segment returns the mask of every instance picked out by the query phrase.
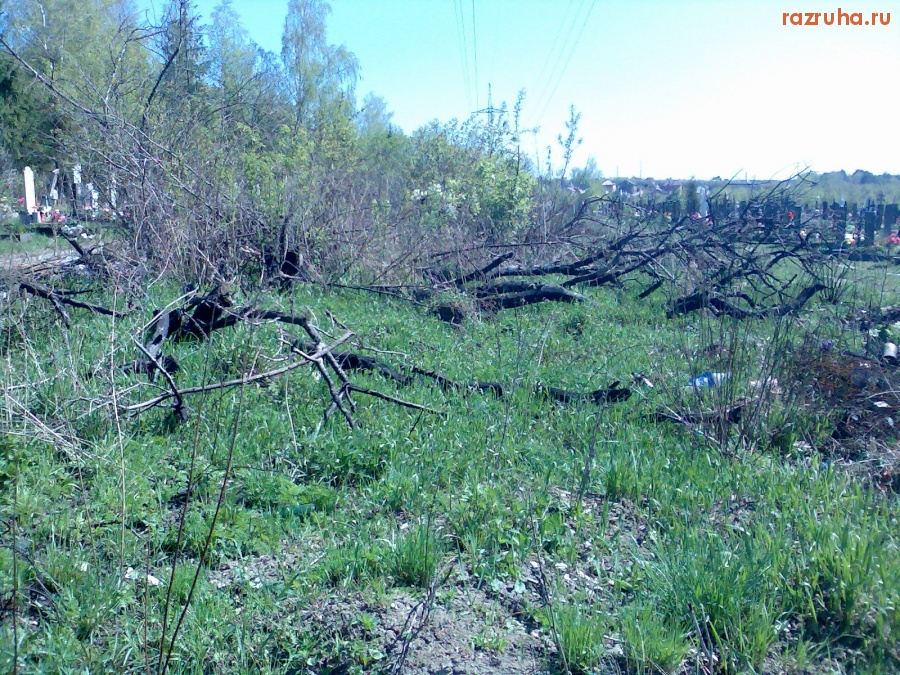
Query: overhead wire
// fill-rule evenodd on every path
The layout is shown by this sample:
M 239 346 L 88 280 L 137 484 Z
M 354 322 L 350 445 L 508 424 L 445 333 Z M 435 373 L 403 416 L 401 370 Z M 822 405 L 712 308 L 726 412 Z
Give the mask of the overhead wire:
M 541 88 L 541 84 L 549 74 L 546 69 L 553 59 L 553 55 L 558 47 L 561 36 L 565 27 L 567 18 L 571 16 L 571 11 L 574 4 L 575 0 L 568 0 L 568 5 L 565 11 L 561 13 L 561 19 L 557 30 L 537 78 L 535 88 L 535 102 L 539 99 L 544 92 Z
M 554 53 L 549 54 L 549 60 L 552 64 L 540 86 L 540 92 L 535 102 L 535 110 L 540 109 L 555 81 L 558 81 L 558 70 L 563 60 L 566 51 L 566 47 L 571 41 L 572 36 L 579 21 L 580 16 L 587 0 L 580 0 L 579 6 L 566 17 L 571 19 L 568 24 L 568 28 L 565 32 L 565 38 L 558 46 Z
M 585 17 L 580 30 L 570 50 L 567 58 L 554 87 L 550 94 L 542 111 L 538 118 L 538 123 L 540 122 L 552 102 L 560 83 L 564 80 L 565 73 L 576 51 L 581 38 L 589 22 L 590 17 L 596 4 L 596 0 L 592 0 L 591 4 Z
M 534 110 L 536 112 L 546 107 L 546 102 L 550 101 L 549 92 L 553 89 L 555 89 L 559 80 L 560 67 L 565 57 L 567 46 L 572 43 L 572 38 L 587 0 L 580 0 L 578 5 L 569 16 L 571 19 L 568 25 L 568 29 L 565 34 L 565 39 L 560 44 L 553 58 L 553 61 L 541 88 L 541 92 L 535 102 Z M 539 123 L 541 115 L 535 119 L 535 124 Z
M 476 18 L 475 11 L 475 0 L 471 0 L 472 20 L 472 40 L 473 52 L 474 74 L 475 92 L 476 108 L 480 108 L 479 82 L 478 69 L 477 46 Z
M 546 110 L 550 105 L 562 79 L 569 59 L 566 54 L 572 54 L 572 47 L 576 46 L 585 25 L 584 21 L 581 17 L 588 0 L 582 0 L 573 13 L 571 23 L 563 41 L 557 53 L 555 61 L 548 74 L 548 78 L 540 99 L 536 102 L 535 111 L 541 110 L 536 119 L 536 124 L 540 123 Z M 573 40 L 574 32 L 580 23 L 582 28 L 577 37 Z
M 468 110 L 472 111 L 472 106 L 471 85 L 469 75 L 468 53 L 466 31 L 463 9 L 461 4 L 462 0 L 453 0 L 454 12 L 454 16 L 457 30 L 458 44 L 463 72 L 463 82 Z

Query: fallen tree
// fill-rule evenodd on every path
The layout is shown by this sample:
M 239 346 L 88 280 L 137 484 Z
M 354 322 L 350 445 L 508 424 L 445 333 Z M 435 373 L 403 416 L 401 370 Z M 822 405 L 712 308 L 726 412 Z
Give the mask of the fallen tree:
M 77 291 L 59 291 L 33 281 L 18 281 L 18 290 L 49 300 L 56 310 L 66 327 L 70 327 L 71 320 L 64 307 L 67 306 L 89 310 L 94 313 L 116 317 L 123 317 L 128 313 L 117 312 L 101 306 L 76 300 L 72 296 L 81 293 Z
M 224 316 L 226 300 L 216 296 L 207 296 L 194 304 L 194 312 L 188 315 L 181 309 L 157 313 L 151 327 L 153 337 L 146 347 L 135 341 L 142 353 L 165 378 L 171 390 L 139 403 L 119 406 L 121 412 L 136 414 L 153 408 L 169 400 L 173 401 L 173 411 L 183 421 L 187 416 L 184 400 L 186 396 L 249 384 L 278 377 L 305 365 L 313 365 L 318 371 L 329 391 L 331 403 L 323 415 L 326 420 L 336 410 L 340 411 L 350 428 L 356 427 L 353 417 L 354 404 L 350 397 L 351 392 L 372 396 L 411 409 L 437 414 L 436 410 L 353 384 L 347 377 L 339 361 L 335 358 L 333 351 L 353 336 L 351 331 L 327 345 L 306 316 L 289 315 L 278 312 L 260 311 L 244 308 L 241 314 L 234 313 Z M 213 331 L 251 317 L 261 319 L 274 319 L 303 327 L 312 341 L 307 351 L 292 345 L 291 352 L 300 358 L 285 366 L 260 373 L 247 373 L 236 379 L 194 387 L 179 389 L 168 371 L 159 361 L 163 340 L 174 335 L 206 338 Z
M 784 314 L 799 310 L 820 290 L 833 291 L 837 282 L 833 275 L 821 270 L 821 262 L 838 260 L 823 246 L 817 246 L 800 234 L 799 222 L 788 224 L 759 214 L 793 199 L 794 180 L 788 179 L 743 204 L 740 210 L 710 210 L 710 216 L 687 215 L 675 219 L 653 207 L 642 208 L 623 200 L 590 198 L 576 209 L 577 230 L 563 229 L 531 245 L 526 241 L 482 248 L 480 253 L 492 255 L 479 261 L 477 246 L 441 253 L 441 259 L 458 254 L 459 265 L 456 269 L 419 267 L 416 284 L 356 286 L 356 289 L 404 297 L 429 304 L 444 321 L 460 324 L 468 312 L 490 312 L 542 302 L 580 302 L 584 299 L 577 289 L 600 286 L 635 287 L 641 300 L 664 288 L 677 289 L 677 299 L 670 303 L 670 317 L 704 308 L 740 319 Z M 795 288 L 796 278 L 784 279 L 784 268 L 789 262 L 808 274 L 812 282 L 803 288 Z
M 134 369 L 152 374 L 160 371 L 170 384 L 170 391 L 145 401 L 121 408 L 124 412 L 137 413 L 174 399 L 173 409 L 183 417 L 183 400 L 186 396 L 216 389 L 238 386 L 284 374 L 309 362 L 316 367 L 329 389 L 332 401 L 326 417 L 335 409 L 340 410 L 351 427 L 353 423 L 350 412 L 342 407 L 352 391 L 391 401 L 402 406 L 432 412 L 437 411 L 352 384 L 346 375 L 346 371 L 364 371 L 373 372 L 402 386 L 408 386 L 418 379 L 434 380 L 443 390 L 488 392 L 500 397 L 507 395 L 511 387 L 495 382 L 458 382 L 438 373 L 415 366 L 394 367 L 363 354 L 335 349 L 352 337 L 351 332 L 327 346 L 307 316 L 260 309 L 250 306 L 233 308 L 233 299 L 227 294 L 214 291 L 203 296 L 191 298 L 184 308 L 156 311 L 146 331 L 147 340 L 138 346 L 146 360 L 143 367 Z M 250 374 L 228 382 L 178 390 L 171 377 L 162 348 L 166 340 L 205 339 L 213 332 L 245 321 L 274 321 L 303 328 L 309 340 L 296 339 L 291 346 L 292 353 L 301 357 L 300 361 L 266 373 Z M 626 401 L 632 393 L 617 381 L 604 388 L 586 392 L 575 392 L 537 383 L 532 388 L 535 395 L 561 403 L 586 402 L 598 404 Z M 337 377 L 337 383 L 332 380 L 331 373 Z
M 675 300 L 666 312 L 668 318 L 708 308 L 716 315 L 726 315 L 737 319 L 758 318 L 773 316 L 784 316 L 797 312 L 817 293 L 825 289 L 823 284 L 814 284 L 800 292 L 792 301 L 763 308 L 757 308 L 752 300 L 745 295 L 736 297 L 742 297 L 751 305 L 751 309 L 746 309 L 725 298 L 708 291 L 701 291 Z
M 501 398 L 509 393 L 510 388 L 498 382 L 469 381 L 463 382 L 455 381 L 439 373 L 412 366 L 402 367 L 407 372 L 401 372 L 373 358 L 356 353 L 337 352 L 333 355 L 345 369 L 374 372 L 403 386 L 407 386 L 413 383 L 416 376 L 436 382 L 444 390 L 463 391 L 472 391 L 482 393 L 491 393 Z M 584 393 L 570 391 L 537 383 L 533 388 L 533 392 L 537 395 L 560 403 L 587 402 L 599 404 L 626 401 L 631 395 L 631 390 L 621 386 L 617 380 L 607 387 Z

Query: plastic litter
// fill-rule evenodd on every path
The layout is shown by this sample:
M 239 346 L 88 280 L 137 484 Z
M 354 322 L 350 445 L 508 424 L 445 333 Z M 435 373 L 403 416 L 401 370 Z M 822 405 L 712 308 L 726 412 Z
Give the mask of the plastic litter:
M 130 567 L 128 567 L 126 571 L 125 578 L 132 581 L 144 582 L 149 586 L 157 587 L 163 583 L 159 579 L 151 574 L 139 572 Z
M 692 388 L 711 388 L 719 386 L 730 376 L 729 372 L 723 373 L 715 372 L 706 372 L 692 378 L 689 382 L 688 386 Z
M 653 382 L 649 380 L 646 376 L 641 373 L 633 372 L 632 377 L 635 384 L 639 384 L 645 386 L 649 388 L 654 388 Z

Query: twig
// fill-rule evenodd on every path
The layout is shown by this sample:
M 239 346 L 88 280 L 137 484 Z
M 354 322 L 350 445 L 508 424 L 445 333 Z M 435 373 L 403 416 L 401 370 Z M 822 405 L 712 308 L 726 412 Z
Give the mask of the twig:
M 56 305 L 60 303 L 83 309 L 87 309 L 93 312 L 109 316 L 118 317 L 122 317 L 127 314 L 116 312 L 100 306 L 82 302 L 69 298 L 49 288 L 30 282 L 20 282 L 19 286 L 26 291 L 43 298 L 51 301 Z M 58 310 L 65 315 L 61 308 L 57 307 Z
M 451 281 L 449 283 L 456 286 L 461 287 L 473 280 L 484 278 L 488 278 L 488 275 L 506 261 L 512 258 L 515 254 L 512 252 L 508 252 L 498 257 L 482 268 L 469 273 Z
M 337 288 L 367 292 L 401 299 L 416 305 L 425 306 L 425 303 L 424 303 L 401 293 L 367 286 L 349 285 L 333 283 L 331 286 Z
M 335 408 L 340 410 L 351 429 L 355 428 L 355 424 L 350 413 L 343 405 L 343 398 L 349 384 L 343 372 L 338 368 L 336 372 L 343 377 L 344 385 L 337 391 L 320 356 L 306 354 L 296 346 L 292 346 L 292 350 L 308 361 L 314 364 L 327 386 L 332 400 L 332 405 L 327 408 L 324 414 L 325 422 Z M 321 348 L 324 344 L 319 338 L 316 354 L 321 354 L 333 358 L 330 348 L 323 353 Z M 349 330 L 338 342 L 333 343 L 332 348 L 354 335 Z M 310 326 L 307 333 L 318 335 Z M 353 402 L 347 397 L 347 401 Z
M 275 377 L 307 364 L 307 360 L 301 360 L 277 369 L 242 378 L 214 384 L 188 388 L 165 393 L 143 402 L 129 406 L 121 407 L 122 412 L 137 413 L 142 412 L 178 395 L 182 397 L 186 395 L 200 393 L 249 384 L 263 379 Z M 328 352 L 353 335 L 347 334 L 334 343 L 308 357 L 310 359 L 320 358 L 324 353 Z
M 406 401 L 374 390 L 370 390 L 350 383 L 347 387 L 348 389 L 359 393 L 369 395 L 387 401 L 394 403 L 401 406 L 433 414 L 440 415 L 445 414 L 437 410 L 418 404 Z
M 350 381 L 341 367 L 335 356 L 331 353 L 331 349 L 327 349 L 322 354 L 341 381 L 346 389 L 350 385 Z M 311 339 L 315 341 L 317 351 L 321 350 L 324 343 L 316 328 L 312 324 L 311 325 L 305 315 L 298 318 L 298 323 L 307 333 Z M 354 408 L 353 403 L 349 396 L 346 396 L 352 411 Z M 354 334 L 348 332 L 346 335 L 348 338 Z M 333 346 L 340 343 L 335 342 Z
M 425 597 L 410 610 L 398 634 L 398 640 L 402 638 L 403 642 L 400 653 L 391 667 L 389 671 L 391 675 L 398 675 L 403 672 L 403 667 L 411 646 L 428 624 L 436 597 L 437 588 L 445 583 L 451 574 L 456 561 L 455 560 L 446 567 L 444 574 L 435 576 L 430 583 Z M 409 629 L 411 622 L 418 615 L 415 627 Z
M 350 413 L 344 406 L 342 401 L 346 389 L 346 385 L 338 391 L 335 390 L 334 384 L 329 375 L 321 359 L 311 358 L 306 355 L 301 353 L 304 358 L 308 358 L 315 366 L 325 382 L 330 394 L 332 401 L 332 405 L 324 412 L 324 420 L 327 420 L 332 410 L 336 408 L 341 412 L 351 429 L 355 429 L 355 424 Z
M 132 340 L 139 349 L 163 375 L 171 388 L 172 393 L 176 400 L 173 408 L 180 418 L 184 419 L 184 413 L 185 411 L 182 396 L 178 389 L 176 384 L 170 374 L 145 347 L 132 337 Z
M 56 443 L 61 447 L 74 454 L 79 449 L 76 445 L 55 431 L 42 421 L 30 411 L 20 402 L 12 397 L 5 391 L 5 398 L 11 403 L 18 407 L 21 415 L 33 423 L 42 432 L 48 435 L 52 438 L 51 443 Z

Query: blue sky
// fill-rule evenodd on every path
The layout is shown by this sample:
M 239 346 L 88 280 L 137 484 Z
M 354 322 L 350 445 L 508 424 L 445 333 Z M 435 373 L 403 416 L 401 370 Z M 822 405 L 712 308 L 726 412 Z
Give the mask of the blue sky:
M 548 144 L 559 158 L 557 135 L 563 131 L 570 104 L 582 115 L 579 131 L 584 140 L 574 159 L 580 165 L 592 154 L 605 175 L 640 175 L 657 177 L 780 176 L 807 165 L 820 172 L 840 169 L 900 173 L 900 1 L 758 0 L 745 2 L 692 0 L 333 0 L 328 40 L 346 45 L 359 59 L 362 78 L 358 88 L 359 100 L 371 90 L 385 98 L 397 124 L 408 132 L 433 119 L 464 118 L 487 104 L 489 84 L 494 102 L 514 102 L 518 91 L 525 88 L 524 126 L 540 128 L 523 142 L 530 154 L 544 158 Z M 278 54 L 288 0 L 232 0 L 253 41 Z M 835 12 L 840 7 L 847 12 L 891 12 L 890 26 L 783 26 L 783 12 Z M 219 0 L 199 0 L 197 8 L 207 17 Z

